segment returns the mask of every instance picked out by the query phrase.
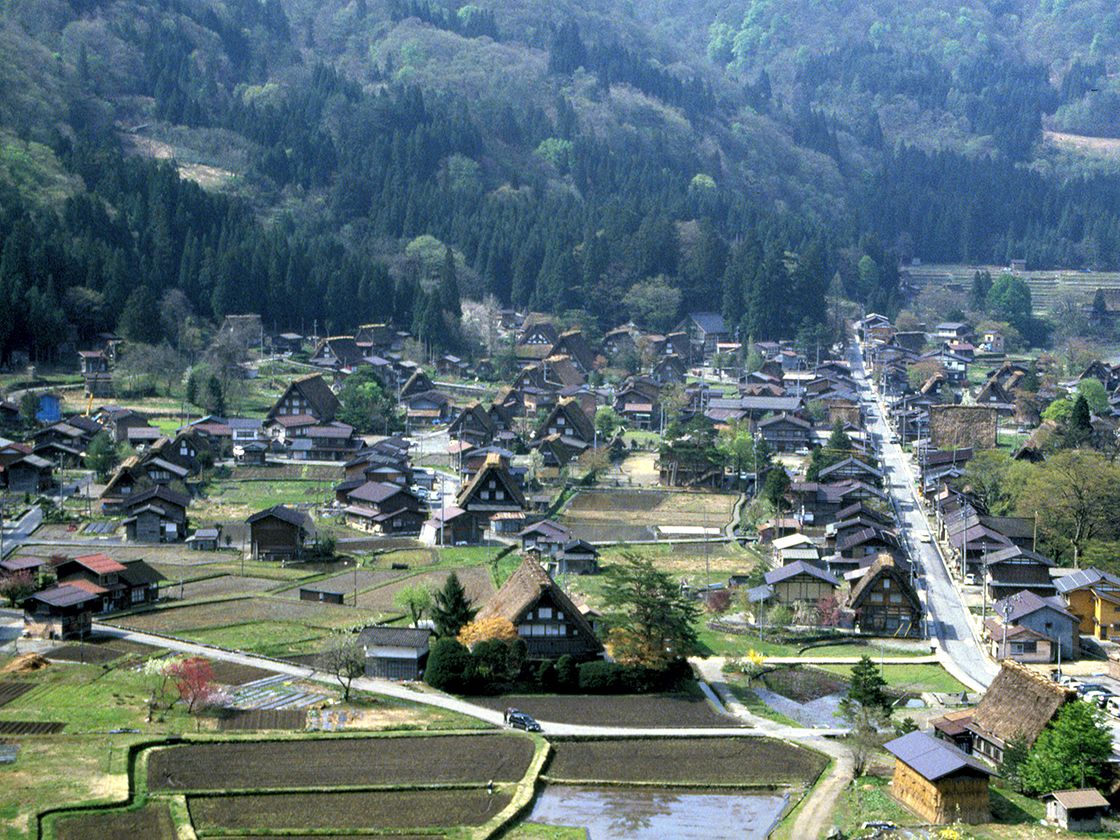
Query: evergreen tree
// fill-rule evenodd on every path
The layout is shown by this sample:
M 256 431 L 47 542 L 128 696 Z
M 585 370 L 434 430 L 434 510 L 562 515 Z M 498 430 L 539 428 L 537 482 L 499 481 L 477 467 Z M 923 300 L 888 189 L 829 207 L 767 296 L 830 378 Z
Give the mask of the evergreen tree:
M 969 298 L 969 305 L 971 309 L 982 312 L 986 311 L 988 295 L 992 286 L 992 281 L 991 274 L 985 270 L 979 270 L 974 273 Z
M 147 286 L 138 286 L 129 297 L 118 322 L 118 329 L 122 336 L 134 342 L 146 344 L 156 344 L 161 339 L 158 306 L 155 296 Z
M 208 414 L 220 417 L 224 417 L 226 413 L 226 408 L 224 392 L 220 381 L 216 375 L 211 375 L 207 383 L 207 391 L 205 407 Z
M 455 638 L 463 627 L 472 621 L 479 610 L 473 608 L 456 573 L 452 572 L 448 576 L 442 589 L 434 593 L 430 614 L 435 626 L 435 633 L 442 638 Z
M 864 655 L 852 668 L 850 685 L 845 696 L 841 701 L 841 708 L 847 716 L 853 705 L 869 709 L 877 709 L 889 715 L 891 708 L 891 702 L 884 690 L 887 684 L 879 669 L 868 655 Z
M 456 272 L 455 259 L 452 249 L 449 245 L 445 250 L 444 260 L 441 267 L 439 285 L 440 304 L 443 310 L 451 314 L 457 319 L 462 318 L 462 311 L 459 286 Z
M 192 368 L 188 374 L 185 389 L 185 399 L 188 404 L 195 405 L 199 405 L 199 395 L 198 391 L 199 387 L 198 376 L 196 370 Z
M 1064 446 L 1071 448 L 1075 448 L 1085 445 L 1092 436 L 1091 414 L 1088 402 L 1083 394 L 1079 394 L 1074 402 L 1070 417 L 1064 435 Z

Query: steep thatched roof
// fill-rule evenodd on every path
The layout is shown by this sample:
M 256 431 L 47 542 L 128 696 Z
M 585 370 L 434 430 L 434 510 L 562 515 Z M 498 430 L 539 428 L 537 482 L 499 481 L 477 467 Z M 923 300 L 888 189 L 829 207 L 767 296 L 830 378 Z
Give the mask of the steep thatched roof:
M 594 631 L 588 621 L 571 600 L 552 579 L 538 560 L 527 554 L 519 566 L 501 588 L 478 613 L 477 620 L 502 616 L 516 625 L 521 619 L 547 592 L 558 609 L 590 639 L 596 639 Z
M 1002 660 L 1001 670 L 974 711 L 968 728 L 985 738 L 1006 744 L 1010 740 L 1021 738 L 1031 745 L 1064 704 L 1076 698 L 1076 692 L 1060 685 L 1019 663 L 1009 660 Z
M 921 604 L 917 594 L 910 584 L 908 573 L 899 567 L 892 556 L 888 554 L 880 554 L 852 589 L 850 606 L 854 609 L 861 608 L 867 595 L 872 591 L 874 582 L 884 577 L 889 577 L 895 581 L 896 591 L 901 592 L 907 599 L 914 610 L 921 613 Z

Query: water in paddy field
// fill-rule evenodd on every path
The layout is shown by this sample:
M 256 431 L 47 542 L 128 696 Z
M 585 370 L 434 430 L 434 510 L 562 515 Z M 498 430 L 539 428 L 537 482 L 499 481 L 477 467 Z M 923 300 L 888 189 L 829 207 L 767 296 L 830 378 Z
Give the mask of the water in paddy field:
M 762 840 L 777 822 L 787 802 L 788 795 L 776 793 L 719 793 L 661 788 L 601 788 L 577 786 L 546 785 L 538 796 L 528 821 L 543 824 L 587 828 L 589 840 L 612 840 L 616 838 L 662 840 Z

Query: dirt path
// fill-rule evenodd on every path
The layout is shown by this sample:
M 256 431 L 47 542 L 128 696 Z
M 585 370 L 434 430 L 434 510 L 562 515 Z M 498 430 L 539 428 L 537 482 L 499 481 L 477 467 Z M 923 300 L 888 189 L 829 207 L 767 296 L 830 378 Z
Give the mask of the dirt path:
M 800 840 L 817 840 L 825 834 L 831 826 L 831 816 L 837 800 L 853 778 L 853 760 L 849 750 L 837 742 L 820 739 L 820 742 L 803 742 L 831 756 L 834 761 L 829 775 L 820 781 L 810 793 L 794 824 L 791 836 Z

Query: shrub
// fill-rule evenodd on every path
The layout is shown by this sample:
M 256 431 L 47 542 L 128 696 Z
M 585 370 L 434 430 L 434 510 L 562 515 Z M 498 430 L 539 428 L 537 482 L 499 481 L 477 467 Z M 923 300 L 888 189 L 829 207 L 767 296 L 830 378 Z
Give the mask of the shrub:
M 556 661 L 555 670 L 556 686 L 562 690 L 572 690 L 578 687 L 579 683 L 579 676 L 574 658 L 570 655 L 563 655 Z
M 453 638 L 444 638 L 437 640 L 431 650 L 424 676 L 427 683 L 437 689 L 453 692 L 465 691 L 473 681 L 474 664 L 471 654 L 466 647 Z

